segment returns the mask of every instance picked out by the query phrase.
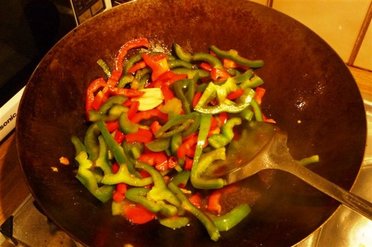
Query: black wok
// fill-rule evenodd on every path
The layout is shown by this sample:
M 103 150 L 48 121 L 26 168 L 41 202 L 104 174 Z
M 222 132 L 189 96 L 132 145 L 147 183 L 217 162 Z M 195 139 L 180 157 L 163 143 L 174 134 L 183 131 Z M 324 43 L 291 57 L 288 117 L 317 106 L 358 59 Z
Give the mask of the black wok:
M 141 246 L 289 246 L 308 236 L 328 219 L 340 204 L 288 174 L 278 172 L 273 178 L 269 189 L 260 193 L 250 216 L 234 229 L 222 235 L 221 240 L 216 243 L 212 242 L 202 225 L 196 222 L 186 228 L 174 231 L 160 226 L 156 222 L 139 226 L 132 225 L 120 217 L 111 217 L 110 204 L 103 205 L 91 196 L 74 176 L 74 166 L 61 166 L 57 160 L 61 155 L 73 158 L 75 153 L 69 139 L 72 134 L 82 135 L 85 131 L 84 98 L 86 86 L 93 79 L 103 74 L 96 62 L 100 57 L 111 64 L 120 45 L 133 38 L 142 36 L 162 43 L 169 48 L 174 41 L 191 51 L 206 51 L 209 45 L 214 44 L 223 49 L 234 48 L 247 57 L 265 60 L 265 66 L 256 72 L 264 79 L 267 92 L 263 105 L 264 113 L 277 121 L 280 128 L 288 132 L 290 152 L 296 159 L 319 153 L 321 161 L 309 167 L 322 176 L 346 189 L 350 189 L 358 173 L 364 153 L 366 134 L 366 122 L 362 99 L 354 80 L 343 62 L 325 42 L 302 24 L 274 10 L 243 0 L 138 0 L 112 9 L 84 23 L 67 35 L 52 48 L 42 60 L 29 80 L 19 108 L 16 130 L 18 151 L 21 165 L 32 194 L 47 216 L 75 239 L 88 246 L 122 246 L 126 243 Z

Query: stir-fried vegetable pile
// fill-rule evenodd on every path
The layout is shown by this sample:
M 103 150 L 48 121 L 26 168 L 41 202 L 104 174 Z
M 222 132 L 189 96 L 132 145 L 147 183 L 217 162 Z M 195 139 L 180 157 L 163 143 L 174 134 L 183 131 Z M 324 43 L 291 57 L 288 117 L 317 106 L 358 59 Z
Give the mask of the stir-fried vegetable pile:
M 112 214 L 122 215 L 134 224 L 141 224 L 157 219 L 162 225 L 175 229 L 189 225 L 189 216 L 194 215 L 206 228 L 212 240 L 217 241 L 220 237 L 220 231 L 226 231 L 232 228 L 249 214 L 250 208 L 248 204 L 242 204 L 235 207 L 230 211 L 225 212 L 221 203 L 221 195 L 234 191 L 234 187 L 226 187 L 223 178 L 203 178 L 204 171 L 216 161 L 224 160 L 230 143 L 239 138 L 239 126 L 244 126 L 250 121 L 273 121 L 265 117 L 260 110 L 261 99 L 265 91 L 261 86 L 264 82 L 253 70 L 264 65 L 262 60 L 250 60 L 240 56 L 236 50 L 223 50 L 211 45 L 209 53 L 192 53 L 185 51 L 179 44 L 174 44 L 172 52 L 155 51 L 146 38 L 139 38 L 127 42 L 119 49 L 113 69 L 101 59 L 97 62 L 106 75 L 90 83 L 86 92 L 86 115 L 89 126 L 83 139 L 73 136 L 72 141 L 76 149 L 76 160 L 78 164 L 77 178 L 96 198 L 103 202 L 112 201 Z

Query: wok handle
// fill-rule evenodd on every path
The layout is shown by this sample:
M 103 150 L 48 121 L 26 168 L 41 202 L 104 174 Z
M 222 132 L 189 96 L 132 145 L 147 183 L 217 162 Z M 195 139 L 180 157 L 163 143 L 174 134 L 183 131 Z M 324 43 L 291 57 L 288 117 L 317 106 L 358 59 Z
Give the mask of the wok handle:
M 372 203 L 352 193 L 347 191 L 335 184 L 313 172 L 307 168 L 301 165 L 298 162 L 295 161 L 291 162 L 286 162 L 286 165 L 282 166 L 283 170 L 284 170 L 294 175 L 320 191 L 335 199 L 347 207 L 371 220 L 372 220 Z

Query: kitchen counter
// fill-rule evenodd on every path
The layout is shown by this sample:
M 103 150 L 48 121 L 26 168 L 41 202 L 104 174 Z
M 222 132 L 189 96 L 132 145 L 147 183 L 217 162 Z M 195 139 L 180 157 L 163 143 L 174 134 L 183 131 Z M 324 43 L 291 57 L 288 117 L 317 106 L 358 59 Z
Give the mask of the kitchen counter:
M 15 131 L 12 131 L 0 144 L 0 224 L 2 224 L 22 203 L 30 193 L 23 175 L 18 161 L 15 140 Z M 367 101 L 372 102 L 372 72 L 352 67 L 349 68 L 357 83 L 363 97 Z

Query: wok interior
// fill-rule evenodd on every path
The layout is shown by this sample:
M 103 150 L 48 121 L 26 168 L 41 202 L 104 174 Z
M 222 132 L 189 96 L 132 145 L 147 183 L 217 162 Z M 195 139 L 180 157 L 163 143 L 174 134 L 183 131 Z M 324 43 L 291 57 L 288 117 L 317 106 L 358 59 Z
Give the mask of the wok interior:
M 23 170 L 33 195 L 49 217 L 73 237 L 86 245 L 95 246 L 123 246 L 126 242 L 139 246 L 155 245 L 169 246 L 222 245 L 265 246 L 292 245 L 304 238 L 322 224 L 334 211 L 339 204 L 287 174 L 279 173 L 273 179 L 271 188 L 259 197 L 250 216 L 230 232 L 224 233 L 219 243 L 212 243 L 201 224 L 196 222 L 189 227 L 175 231 L 159 226 L 156 222 L 141 226 L 133 226 L 120 217 L 112 217 L 110 204 L 103 205 L 94 199 L 74 177 L 73 166 L 61 166 L 57 159 L 63 155 L 72 159 L 75 153 L 69 139 L 72 134 L 83 135 L 86 128 L 84 109 L 84 96 L 88 82 L 104 74 L 96 63 L 100 57 L 111 64 L 118 49 L 123 43 L 133 38 L 143 36 L 169 47 L 175 42 L 190 51 L 206 51 L 212 43 L 222 49 L 237 49 L 241 55 L 254 59 L 263 59 L 266 65 L 256 72 L 265 82 L 266 94 L 263 104 L 264 113 L 277 121 L 280 128 L 288 132 L 290 152 L 296 159 L 319 153 L 321 159 L 319 163 L 310 167 L 318 173 L 348 190 L 355 179 L 363 157 L 366 133 L 366 124 L 363 103 L 355 82 L 340 58 L 321 39 L 308 29 L 288 17 L 268 8 L 244 0 L 169 1 L 149 0 L 124 4 L 84 23 L 61 40 L 44 58 L 36 69 L 28 84 L 19 109 L 17 124 L 17 145 Z M 245 197 L 256 196 L 248 191 Z M 52 167 L 58 167 L 58 172 L 53 171 Z

